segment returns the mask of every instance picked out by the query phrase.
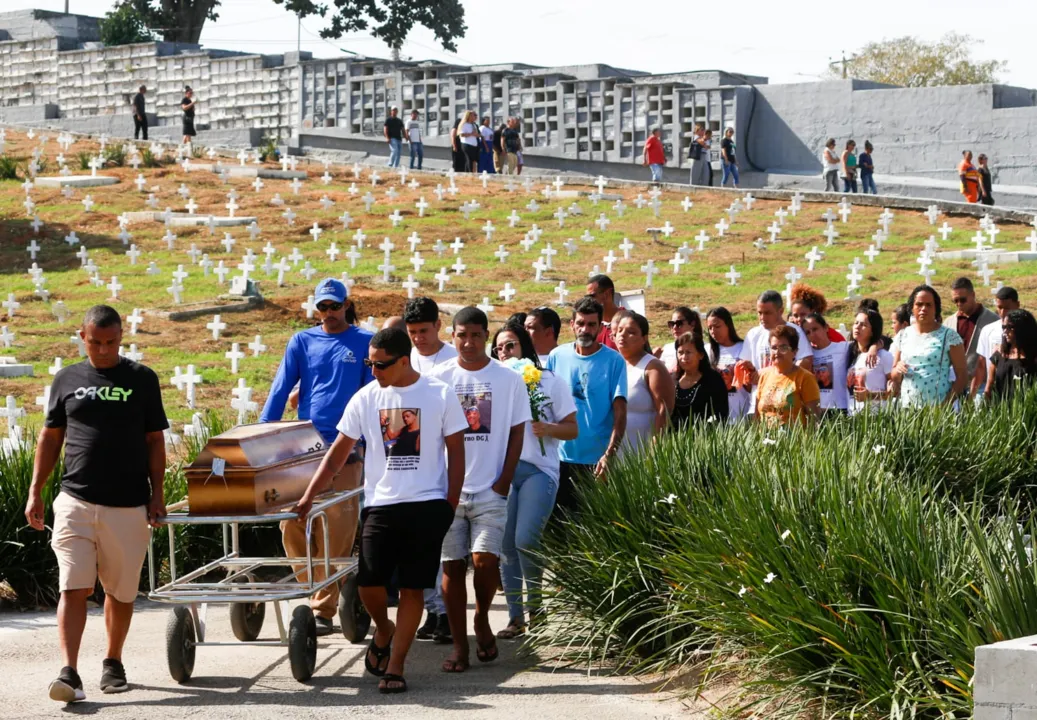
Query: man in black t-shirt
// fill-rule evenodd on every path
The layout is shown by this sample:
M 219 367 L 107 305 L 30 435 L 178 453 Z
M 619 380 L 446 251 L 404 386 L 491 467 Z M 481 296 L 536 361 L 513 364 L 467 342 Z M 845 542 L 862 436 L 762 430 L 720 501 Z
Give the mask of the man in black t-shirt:
M 140 133 L 143 132 L 143 140 L 148 141 L 148 123 L 145 110 L 145 103 L 146 85 L 141 85 L 138 92 L 134 97 L 132 103 L 135 129 L 134 132 L 134 140 L 138 139 Z
M 191 138 L 197 135 L 194 124 L 196 101 L 193 95 L 193 89 L 189 86 L 185 86 L 184 95 L 180 104 L 183 114 L 182 123 L 183 144 L 189 146 L 191 142 Z
M 399 167 L 402 144 L 404 126 L 403 122 L 398 116 L 398 108 L 394 105 L 390 110 L 390 116 L 386 119 L 383 130 L 385 138 L 389 144 L 390 154 L 388 165 L 390 167 Z
M 169 427 L 163 409 L 158 376 L 150 369 L 118 356 L 122 335 L 121 319 L 116 309 L 101 304 L 88 310 L 79 333 L 85 345 L 87 360 L 60 370 L 54 378 L 44 427 L 39 434 L 31 488 L 25 514 L 31 528 L 44 530 L 43 490 L 65 446 L 65 460 L 60 494 L 54 499 L 52 544 L 59 567 L 59 638 L 65 666 L 49 687 L 50 698 L 69 703 L 86 699 L 77 669 L 79 648 L 86 621 L 87 601 L 99 576 L 106 593 L 105 622 L 108 632 L 108 652 L 102 666 L 100 689 L 107 694 L 129 690 L 121 658 L 149 540 L 149 523 L 155 525 L 165 513 L 163 490 L 165 455 L 163 431 Z

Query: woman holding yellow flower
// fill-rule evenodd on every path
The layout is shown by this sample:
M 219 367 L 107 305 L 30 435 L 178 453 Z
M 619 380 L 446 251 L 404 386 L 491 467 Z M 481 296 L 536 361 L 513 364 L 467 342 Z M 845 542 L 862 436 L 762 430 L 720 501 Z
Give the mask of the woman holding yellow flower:
M 531 338 L 520 323 L 509 322 L 496 332 L 491 345 L 491 355 L 521 375 L 529 393 L 532 420 L 526 427 L 522 453 L 509 492 L 506 523 L 501 560 L 502 581 L 509 608 L 510 624 L 496 635 L 503 639 L 515 638 L 525 633 L 527 609 L 530 622 L 535 622 L 541 615 L 540 598 L 542 568 L 537 556 L 541 535 L 553 509 L 558 488 L 560 470 L 559 441 L 577 437 L 576 407 L 567 383 L 554 373 L 542 369 Z

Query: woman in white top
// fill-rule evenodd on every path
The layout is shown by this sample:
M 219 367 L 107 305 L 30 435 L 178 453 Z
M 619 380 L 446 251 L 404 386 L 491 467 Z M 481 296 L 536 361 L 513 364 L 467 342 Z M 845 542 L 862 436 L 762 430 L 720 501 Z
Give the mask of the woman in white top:
M 660 359 L 666 367 L 668 372 L 673 373 L 677 368 L 677 360 L 676 341 L 684 334 L 688 332 L 702 336 L 702 325 L 701 320 L 697 312 L 685 306 L 679 306 L 673 310 L 670 320 L 666 323 L 674 342 L 667 342 L 653 350 L 654 356 Z
M 804 322 L 802 328 L 814 352 L 812 370 L 818 384 L 821 396 L 820 405 L 821 409 L 827 412 L 846 413 L 848 406 L 847 375 L 847 359 L 850 345 L 845 341 L 833 342 L 829 336 L 827 323 L 819 313 L 811 313 Z
M 849 405 L 850 415 L 869 409 L 879 409 L 884 407 L 890 396 L 888 389 L 889 377 L 893 367 L 893 355 L 884 349 L 882 340 L 883 322 L 881 315 L 876 310 L 862 309 L 856 315 L 852 329 L 852 340 L 848 357 L 848 363 L 851 369 L 847 377 L 847 387 L 852 393 Z M 868 357 L 873 348 L 877 348 L 878 358 L 877 363 L 871 364 Z
M 743 341 L 737 332 L 730 311 L 721 306 L 712 309 L 707 313 L 706 324 L 708 334 L 705 346 L 708 358 L 712 367 L 720 373 L 728 390 L 728 422 L 735 422 L 744 418 L 749 410 L 751 395 L 747 389 L 736 381 L 735 369 L 743 349 Z
M 575 404 L 568 384 L 558 375 L 544 369 L 539 385 L 548 400 L 542 408 L 544 419 L 526 423 L 523 447 L 508 496 L 507 515 L 502 548 L 501 575 L 509 609 L 510 621 L 507 627 L 498 632 L 497 637 L 505 639 L 515 638 L 526 631 L 526 610 L 532 623 L 540 614 L 542 566 L 538 554 L 542 533 L 553 509 L 558 488 L 560 471 L 559 441 L 576 439 L 578 432 Z M 526 359 L 539 369 L 540 365 L 531 337 L 521 324 L 509 320 L 494 336 L 491 346 L 491 356 L 503 362 L 513 359 Z M 523 581 L 527 600 L 523 603 Z
M 622 446 L 625 451 L 650 441 L 651 437 L 664 431 L 669 425 L 669 416 L 674 406 L 675 388 L 673 379 L 662 362 L 651 354 L 647 341 L 649 330 L 648 321 L 641 315 L 628 311 L 623 313 L 614 339 L 618 350 L 626 362 L 627 370 L 627 424 Z
M 821 160 L 823 167 L 823 176 L 825 180 L 825 192 L 839 192 L 838 180 L 840 171 L 842 167 L 842 162 L 840 157 L 836 150 L 836 142 L 834 138 L 829 138 L 822 153 Z
M 481 134 L 476 121 L 476 114 L 474 110 L 466 110 L 463 119 L 457 134 L 461 141 L 461 146 L 467 160 L 467 171 L 474 173 L 478 170 L 479 152 L 479 145 L 481 141 Z

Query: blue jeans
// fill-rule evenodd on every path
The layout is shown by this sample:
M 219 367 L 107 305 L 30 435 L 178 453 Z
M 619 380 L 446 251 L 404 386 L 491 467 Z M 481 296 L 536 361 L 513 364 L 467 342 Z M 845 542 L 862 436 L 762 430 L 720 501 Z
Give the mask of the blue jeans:
M 446 613 L 445 605 L 442 596 L 442 589 L 443 573 L 442 564 L 440 564 L 435 588 L 423 589 L 423 597 L 425 609 L 429 612 L 438 615 L 442 615 Z
M 871 194 L 877 195 L 877 191 L 874 179 L 873 174 L 861 174 L 862 191 L 864 194 L 868 194 L 870 189 Z
M 520 461 L 516 469 L 508 498 L 506 523 L 501 557 L 501 575 L 511 620 L 524 621 L 523 584 L 525 579 L 526 598 L 525 607 L 531 609 L 540 606 L 542 567 L 538 554 L 542 534 L 553 509 L 558 488 L 558 480 L 552 478 L 531 463 Z
M 725 163 L 723 166 L 723 170 L 721 186 L 722 187 L 726 186 L 728 181 L 729 177 L 733 178 L 733 185 L 737 187 L 740 181 L 739 178 L 739 174 L 737 165 L 733 163 Z
M 410 169 L 415 169 L 415 158 L 417 158 L 417 168 L 418 170 L 422 169 L 423 157 L 423 143 L 419 142 L 410 142 Z
M 662 182 L 662 177 L 663 165 L 659 164 L 650 164 L 649 167 L 651 172 L 652 182 Z
M 850 178 L 844 177 L 843 178 L 844 193 L 857 193 L 858 189 L 856 177 L 855 176 Z
M 387 164 L 390 167 L 399 167 L 400 163 L 402 141 L 401 139 L 391 138 L 389 141 L 389 145 L 390 151 L 389 160 Z

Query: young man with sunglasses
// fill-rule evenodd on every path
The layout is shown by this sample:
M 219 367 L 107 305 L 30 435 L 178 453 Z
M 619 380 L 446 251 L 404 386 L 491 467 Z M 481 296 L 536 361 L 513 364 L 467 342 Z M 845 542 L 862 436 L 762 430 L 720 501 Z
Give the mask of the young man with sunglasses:
M 365 466 L 365 507 L 362 518 L 358 580 L 360 596 L 376 627 L 365 658 L 365 668 L 380 679 L 379 690 L 383 693 L 399 693 L 408 690 L 403 667 L 423 612 L 423 591 L 436 583 L 443 539 L 454 518 L 465 478 L 465 419 L 453 389 L 439 381 L 419 374 L 410 363 L 411 344 L 404 329 L 390 328 L 379 331 L 371 340 L 365 364 L 372 368 L 375 381 L 352 396 L 337 427 L 338 435 L 303 496 L 293 510 L 305 517 L 315 498 L 334 481 L 361 436 L 367 439 Z M 386 586 L 395 574 L 400 594 L 395 624 L 388 619 Z
M 455 362 L 437 367 L 431 374 L 453 389 L 466 411 L 465 450 L 465 478 L 460 500 L 442 548 L 443 576 L 442 590 L 454 641 L 454 653 L 442 665 L 444 672 L 464 672 L 469 666 L 469 648 L 465 624 L 467 599 L 466 580 L 466 559 L 470 554 L 474 568 L 476 656 L 480 662 L 490 662 L 498 657 L 496 638 L 489 624 L 488 613 L 500 581 L 499 560 L 507 517 L 507 498 L 523 446 L 525 423 L 532 419 L 527 391 L 520 375 L 487 355 L 488 319 L 483 310 L 466 306 L 453 317 L 453 337 L 458 356 Z
M 336 426 L 347 403 L 358 391 L 372 380 L 372 373 L 363 363 L 372 334 L 355 326 L 355 310 L 345 285 L 335 278 L 327 278 L 317 285 L 314 298 L 321 324 L 298 333 L 290 339 L 260 418 L 260 422 L 281 421 L 292 388 L 299 383 L 298 414 L 299 420 L 310 420 L 329 446 L 338 436 Z M 312 535 L 313 557 L 343 557 L 351 554 L 356 528 L 346 518 L 355 517 L 358 501 L 354 498 L 327 509 L 330 547 L 324 548 L 323 530 L 315 523 Z M 337 611 L 339 588 L 333 585 L 315 594 L 310 601 L 316 617 L 318 636 L 333 632 L 333 619 Z M 289 557 L 306 557 L 305 521 L 286 521 L 281 524 L 284 548 Z M 333 481 L 335 491 L 359 488 L 362 467 L 361 456 L 354 451 Z M 314 562 L 315 582 L 324 578 L 323 563 Z M 305 567 L 294 568 L 304 571 L 300 577 L 306 579 Z

